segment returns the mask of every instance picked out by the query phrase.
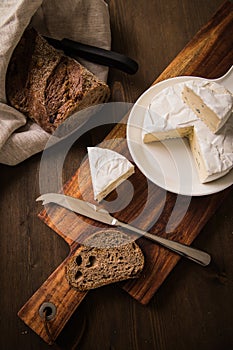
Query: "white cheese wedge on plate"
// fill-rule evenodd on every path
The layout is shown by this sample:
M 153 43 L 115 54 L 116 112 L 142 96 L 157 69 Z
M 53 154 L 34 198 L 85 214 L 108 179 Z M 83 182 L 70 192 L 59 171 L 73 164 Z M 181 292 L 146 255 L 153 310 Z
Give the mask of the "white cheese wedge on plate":
M 185 84 L 182 94 L 184 102 L 190 107 L 193 111 L 210 129 L 213 133 L 217 133 L 225 123 L 231 115 L 233 110 L 233 95 L 221 85 L 217 83 L 209 81 L 202 81 L 198 82 L 193 80 Z
M 134 165 L 126 158 L 122 155 L 116 152 L 109 149 L 96 147 L 88 147 L 88 154 L 94 195 L 94 199 L 99 202 L 124 181 L 130 176 L 134 173 Z
M 164 89 L 153 98 L 146 112 L 143 125 L 143 139 L 144 143 L 156 141 L 160 141 L 172 138 L 188 137 L 198 173 L 200 182 L 204 183 L 212 181 L 221 177 L 228 173 L 233 168 L 233 118 L 232 114 L 218 132 L 218 134 L 214 134 L 209 128 L 188 106 L 183 100 L 182 95 L 185 86 L 190 86 L 192 81 L 175 84 Z M 224 105 L 221 109 L 225 109 Z

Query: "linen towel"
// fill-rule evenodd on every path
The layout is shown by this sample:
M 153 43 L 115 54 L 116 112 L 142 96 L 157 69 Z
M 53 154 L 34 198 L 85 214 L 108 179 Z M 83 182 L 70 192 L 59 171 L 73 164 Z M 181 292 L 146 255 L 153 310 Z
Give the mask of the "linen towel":
M 0 3 L 0 163 L 11 165 L 15 165 L 35 154 L 42 151 L 51 135 L 46 132 L 34 122 L 30 121 L 21 113 L 7 104 L 5 89 L 5 80 L 7 69 L 11 56 L 21 37 L 24 31 L 29 26 L 33 26 L 40 34 L 60 40 L 65 38 L 100 47 L 110 50 L 111 39 L 108 6 L 103 0 L 10 0 L 2 0 Z M 79 61 L 105 82 L 107 78 L 108 68 L 85 61 L 80 59 Z

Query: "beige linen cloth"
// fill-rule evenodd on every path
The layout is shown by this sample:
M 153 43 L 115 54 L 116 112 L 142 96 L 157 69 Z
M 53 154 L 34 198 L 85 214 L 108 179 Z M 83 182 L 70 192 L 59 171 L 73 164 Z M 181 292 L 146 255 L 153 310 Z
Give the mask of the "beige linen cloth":
M 6 101 L 5 86 L 5 77 L 10 58 L 26 27 L 30 24 L 43 35 L 58 39 L 67 38 L 84 43 L 101 47 L 106 49 L 110 49 L 110 29 L 108 8 L 106 3 L 102 0 L 13 0 L 2 0 L 0 3 L 0 163 L 11 165 L 17 164 L 37 153 L 43 150 L 50 136 L 50 135 L 33 122 L 28 121 L 24 115 L 8 105 Z M 81 62 L 102 80 L 106 80 L 108 68 L 83 61 Z

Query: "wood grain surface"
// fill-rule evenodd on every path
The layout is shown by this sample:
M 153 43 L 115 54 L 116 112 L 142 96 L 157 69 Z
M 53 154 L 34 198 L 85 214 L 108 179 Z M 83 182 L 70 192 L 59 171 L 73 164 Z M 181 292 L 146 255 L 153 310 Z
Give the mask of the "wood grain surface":
M 197 349 L 208 349 L 233 348 L 232 325 L 232 294 L 233 290 L 232 249 L 233 242 L 232 229 L 232 196 L 228 195 L 217 212 L 210 220 L 194 243 L 195 247 L 211 252 L 213 262 L 209 268 L 204 269 L 192 263 L 182 260 L 166 280 L 146 307 L 141 305 L 115 285 L 89 292 L 57 340 L 60 348 L 65 349 L 77 348 L 86 349 Z M 0 342 L 1 348 L 8 349 L 21 348 L 26 349 L 48 349 L 47 345 L 17 318 L 16 313 L 25 302 L 42 284 L 69 254 L 69 248 L 65 241 L 38 219 L 37 215 L 41 207 L 35 200 L 39 193 L 39 180 L 40 154 L 13 168 L 1 165 L 1 220 L 2 224 L 1 237 L 2 256 L 1 261 L 1 331 Z M 108 78 L 113 92 L 113 100 L 133 102 L 154 80 L 156 76 L 163 80 L 161 72 L 168 73 L 179 68 L 175 57 L 196 33 L 208 20 L 222 1 L 155 1 L 137 1 L 109 1 L 113 43 L 113 48 L 136 59 L 140 66 L 139 72 L 134 76 L 111 70 Z M 100 143 L 109 132 L 110 126 L 103 129 L 97 128 L 83 135 L 72 148 L 66 160 L 63 182 L 67 182 L 78 167 L 86 153 L 86 145 Z M 213 212 L 209 208 L 209 200 L 214 209 L 220 204 L 219 199 L 223 196 L 218 195 L 203 198 L 202 209 L 203 214 L 198 222 L 191 218 L 189 210 L 201 211 L 200 206 L 192 201 L 185 218 L 189 221 L 189 230 L 199 230 Z M 227 44 L 223 51 L 226 58 L 221 58 L 211 72 L 208 71 L 208 60 L 202 60 L 190 74 L 214 77 L 222 75 L 232 63 L 228 62 L 231 50 L 227 53 Z M 211 64 L 221 57 L 218 53 L 217 36 L 224 37 L 225 24 L 222 28 L 216 27 L 216 35 L 213 39 L 215 50 L 213 56 L 209 57 Z M 73 345 L 79 336 L 85 318 L 88 323 L 79 345 Z M 227 1 L 224 11 L 229 19 L 232 13 L 232 4 Z M 124 285 L 124 288 L 137 294 L 132 283 Z M 167 219 L 166 215 L 161 218 L 160 228 L 162 229 Z M 164 196 L 163 191 L 157 188 L 157 196 Z M 211 52 L 207 46 L 211 44 L 211 40 L 206 43 L 205 52 Z M 186 70 L 189 65 L 181 67 L 180 74 Z M 200 46 L 196 37 L 196 49 Z M 215 20 L 211 25 L 216 25 L 219 20 Z M 185 49 L 180 53 L 185 57 Z M 167 212 L 172 210 L 172 203 Z M 228 22 L 227 29 L 232 28 Z M 171 61 L 174 66 L 168 66 Z M 208 32 L 208 25 L 204 30 Z M 139 180 L 145 181 L 143 176 Z M 113 129 L 113 134 L 118 131 Z
M 131 222 L 136 220 L 138 226 L 146 231 L 149 227 L 151 233 L 187 244 L 191 243 L 230 191 L 231 188 L 214 195 L 190 198 L 168 193 L 155 185 L 148 182 L 137 168 L 135 173 L 130 179 L 133 186 L 133 196 L 129 204 L 119 211 L 115 216 L 124 222 Z M 228 63 L 225 69 L 231 66 L 231 47 L 233 43 L 233 12 L 229 11 L 229 6 L 225 5 L 216 14 L 197 34 L 160 76 L 156 82 L 174 76 L 194 74 L 198 76 L 198 67 L 202 67 L 207 55 L 209 61 L 208 68 L 205 68 L 205 77 L 208 77 L 219 62 L 221 67 L 226 57 L 230 56 Z M 42 304 L 43 300 L 53 302 L 59 310 L 58 314 L 51 324 L 51 332 L 55 338 L 74 311 L 74 305 L 78 306 L 83 299 L 85 293 L 79 293 L 70 288 L 65 277 L 64 261 L 57 270 L 33 296 L 27 304 L 20 310 L 19 315 L 25 323 L 34 329 L 43 339 L 48 340 L 41 318 L 38 314 L 38 306 Z M 125 283 L 123 287 L 130 295 L 143 304 L 147 304 L 178 261 L 179 256 L 141 237 L 138 243 L 144 252 L 146 264 L 142 275 L 138 278 Z M 59 206 L 48 205 L 46 209 L 40 213 L 40 218 L 50 227 L 63 237 L 70 246 L 71 252 L 75 251 L 84 238 L 90 233 L 99 229 L 97 223 L 91 220 L 85 219 Z M 88 159 L 86 159 L 72 177 L 65 185 L 63 189 L 65 194 L 92 202 L 93 196 L 89 164 Z M 126 123 L 121 122 L 116 126 L 99 146 L 114 150 L 130 158 L 126 140 Z M 127 203 L 128 193 L 125 183 L 120 187 L 118 195 L 123 203 Z M 114 193 L 107 197 L 110 202 L 114 201 Z M 208 57 L 216 50 L 215 60 Z M 214 38 L 209 40 L 213 32 Z M 52 290 L 56 290 L 56 294 L 52 294 Z M 61 299 L 63 303 L 61 308 Z

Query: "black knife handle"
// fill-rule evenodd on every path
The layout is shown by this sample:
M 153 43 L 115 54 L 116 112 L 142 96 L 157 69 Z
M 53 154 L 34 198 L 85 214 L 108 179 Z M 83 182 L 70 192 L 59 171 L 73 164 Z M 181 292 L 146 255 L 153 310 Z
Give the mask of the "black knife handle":
M 138 66 L 137 62 L 130 58 L 126 56 L 119 53 L 89 45 L 80 43 L 69 39 L 62 39 L 61 41 L 51 38 L 45 37 L 46 40 L 53 46 L 58 49 L 62 49 L 66 54 L 71 56 L 75 55 L 88 60 L 89 61 L 99 64 L 119 69 L 129 74 L 134 74 L 138 71 Z

